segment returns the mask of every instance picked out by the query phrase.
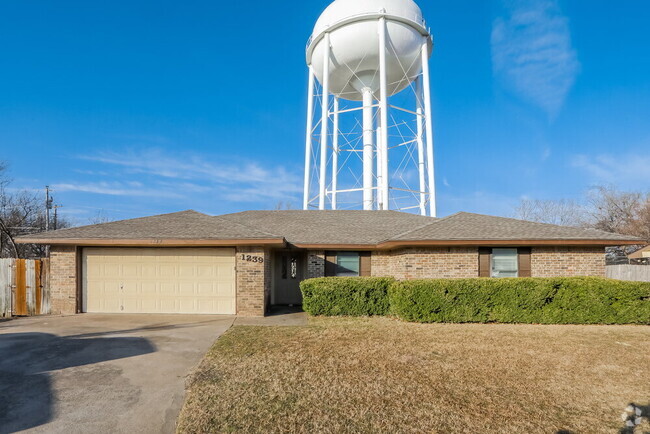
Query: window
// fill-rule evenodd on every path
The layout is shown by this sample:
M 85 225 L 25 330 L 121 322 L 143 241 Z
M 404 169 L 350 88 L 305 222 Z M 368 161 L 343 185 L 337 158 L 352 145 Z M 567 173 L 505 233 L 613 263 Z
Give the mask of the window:
M 518 277 L 519 273 L 518 266 L 518 252 L 516 248 L 492 248 L 491 263 L 491 277 Z
M 360 267 L 359 254 L 358 252 L 338 252 L 336 256 L 336 276 L 359 276 Z

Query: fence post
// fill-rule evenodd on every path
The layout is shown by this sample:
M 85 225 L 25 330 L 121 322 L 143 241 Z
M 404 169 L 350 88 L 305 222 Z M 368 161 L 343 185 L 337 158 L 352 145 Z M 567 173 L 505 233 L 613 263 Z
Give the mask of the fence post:
M 45 258 L 41 260 L 40 275 L 41 286 L 42 290 L 41 295 L 41 314 L 51 314 L 50 293 L 50 263 L 49 258 Z
M 26 287 L 26 274 L 25 259 L 15 259 L 15 287 L 14 298 L 15 302 L 14 311 L 14 315 L 23 316 L 28 315 Z
M 12 293 L 13 285 L 12 268 L 13 260 L 8 258 L 0 258 L 0 317 L 10 317 L 12 314 Z
M 42 314 L 42 296 L 41 273 L 41 260 L 34 260 L 34 275 L 35 297 L 35 314 L 38 315 Z

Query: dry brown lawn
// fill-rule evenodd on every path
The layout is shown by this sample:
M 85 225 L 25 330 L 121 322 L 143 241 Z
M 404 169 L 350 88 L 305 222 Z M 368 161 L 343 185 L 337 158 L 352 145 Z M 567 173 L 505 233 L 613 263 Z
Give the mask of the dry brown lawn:
M 217 341 L 190 380 L 187 398 L 179 419 L 179 432 L 469 432 L 549 433 L 559 432 L 617 432 L 623 425 L 619 416 L 629 401 L 647 405 L 650 398 L 650 326 L 549 326 L 527 325 L 423 324 L 404 323 L 386 318 L 316 318 L 305 327 L 267 327 L 235 326 Z M 644 422 L 644 431 L 650 427 Z

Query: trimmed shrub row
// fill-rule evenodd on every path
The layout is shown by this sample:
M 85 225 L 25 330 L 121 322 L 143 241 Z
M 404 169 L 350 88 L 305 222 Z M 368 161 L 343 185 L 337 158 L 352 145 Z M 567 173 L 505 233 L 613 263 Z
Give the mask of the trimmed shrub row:
M 326 277 L 305 280 L 300 283 L 303 299 L 303 310 L 312 315 L 318 315 L 335 316 L 339 315 L 360 316 L 387 315 L 389 306 L 388 295 L 388 289 L 395 280 L 391 278 L 365 277 Z
M 393 315 L 407 321 L 418 322 L 536 323 L 541 324 L 650 324 L 650 283 L 622 281 L 592 277 L 548 278 L 509 278 L 431 279 L 396 281 L 390 278 L 322 278 L 302 281 L 304 310 L 313 315 Z

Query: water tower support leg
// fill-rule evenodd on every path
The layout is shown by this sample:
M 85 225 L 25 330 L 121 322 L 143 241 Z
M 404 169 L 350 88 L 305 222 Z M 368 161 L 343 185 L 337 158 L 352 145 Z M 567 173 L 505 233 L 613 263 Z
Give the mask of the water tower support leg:
M 429 194 L 430 216 L 435 217 L 437 213 L 436 206 L 436 195 L 434 169 L 434 151 L 433 128 L 430 89 L 430 81 L 428 51 L 428 39 L 424 36 L 421 50 L 422 76 L 424 99 L 427 151 L 428 190 Z
M 420 75 L 416 80 L 416 86 L 417 114 L 416 118 L 417 124 L 417 141 L 418 161 L 419 183 L 419 207 L 421 215 L 426 215 L 426 201 L 425 162 L 423 132 L 424 128 L 422 92 L 422 78 Z
M 305 159 L 304 187 L 303 204 L 303 209 L 307 210 L 309 206 L 309 193 L 311 169 L 312 139 L 313 120 L 314 82 L 314 74 L 311 65 L 309 68 L 307 113 L 306 128 Z
M 389 209 L 389 198 L 388 159 L 388 101 L 387 80 L 386 57 L 386 19 L 383 17 L 379 19 L 379 36 L 380 90 L 380 100 L 379 104 L 382 129 L 382 138 L 381 145 L 378 144 L 378 149 L 381 153 L 382 163 L 382 185 L 379 190 L 382 195 L 383 209 Z
M 325 33 L 324 38 L 323 72 L 322 93 L 321 120 L 320 160 L 319 193 L 319 210 L 325 210 L 326 188 L 327 151 L 328 141 L 329 106 L 329 70 L 330 48 L 330 37 L 329 33 Z
M 339 146 L 339 98 L 334 95 L 333 102 L 333 139 L 332 144 L 333 144 L 332 167 L 331 198 L 331 207 L 333 210 L 337 209 L 337 188 L 338 168 Z
M 383 196 L 381 193 L 381 187 L 383 184 L 383 178 L 382 173 L 383 167 L 382 154 L 377 146 L 376 153 L 376 178 L 377 186 L 376 193 L 377 209 L 379 210 L 384 209 L 383 200 Z M 377 111 L 376 128 L 376 143 L 379 145 L 382 141 L 382 134 L 381 117 Z
M 370 88 L 362 88 L 363 106 L 363 210 L 373 210 L 373 154 L 374 148 L 373 143 L 374 139 L 373 116 L 373 94 Z

